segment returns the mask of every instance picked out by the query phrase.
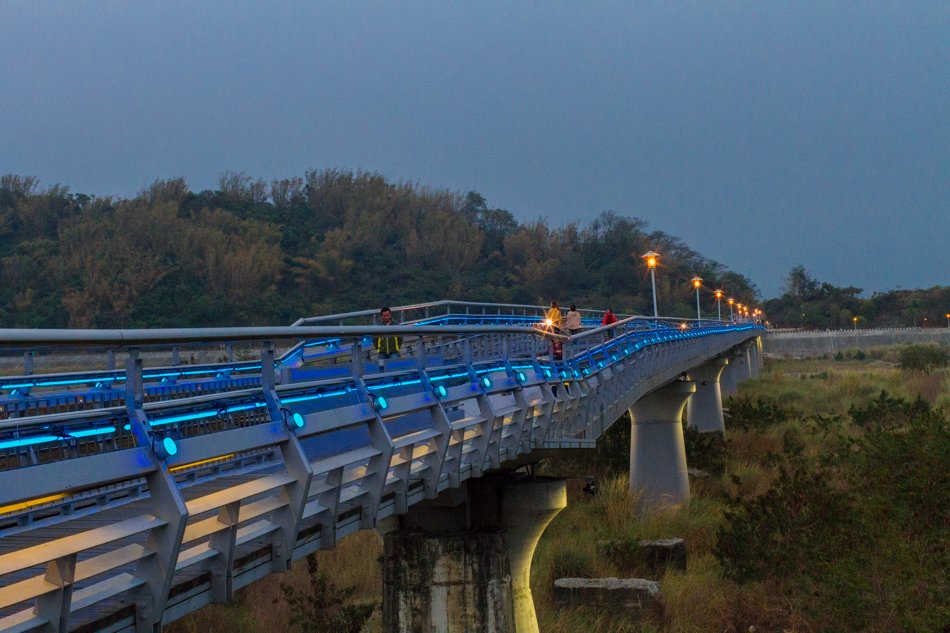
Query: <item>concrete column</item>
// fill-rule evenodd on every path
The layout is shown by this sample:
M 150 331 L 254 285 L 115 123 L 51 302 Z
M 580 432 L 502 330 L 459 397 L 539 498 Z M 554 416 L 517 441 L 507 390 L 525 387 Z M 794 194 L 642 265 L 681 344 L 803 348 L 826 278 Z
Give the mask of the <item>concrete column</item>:
M 642 491 L 639 507 L 644 508 L 674 505 L 689 499 L 689 488 L 686 458 L 681 419 L 686 400 L 697 390 L 692 382 L 677 381 L 660 388 L 637 401 L 630 409 L 631 419 L 630 487 L 635 494 Z
M 449 534 L 432 534 L 420 531 L 398 531 L 384 536 L 383 581 L 383 632 L 388 633 L 466 633 L 478 631 L 486 633 L 514 633 L 514 622 L 511 579 L 502 533 L 498 532 L 472 532 Z
M 721 434 L 725 432 L 720 381 L 720 377 L 729 362 L 723 358 L 716 358 L 690 371 L 689 377 L 696 387 L 695 393 L 687 400 L 687 423 L 701 432 L 717 432 Z
M 737 384 L 737 374 L 735 360 L 725 359 L 726 364 L 720 377 L 720 391 L 723 398 L 736 395 L 738 393 Z
M 560 511 L 567 506 L 566 484 L 562 479 L 527 479 L 505 486 L 501 502 L 500 523 L 504 531 L 504 539 L 507 546 L 511 575 L 512 594 L 516 633 L 539 633 L 539 629 L 530 584 L 531 563 L 535 549 L 545 528 Z
M 749 372 L 751 378 L 757 378 L 761 373 L 761 368 L 760 353 L 758 345 L 758 337 L 750 343 L 748 348 L 749 362 Z
M 401 519 L 402 529 L 385 535 L 383 621 L 383 632 L 388 633 L 442 632 L 447 633 L 539 633 L 530 586 L 530 566 L 535 548 L 545 527 L 566 504 L 566 486 L 563 480 L 543 478 L 519 478 L 499 475 L 466 481 L 467 493 L 463 498 L 458 490 L 444 492 L 438 499 L 414 507 Z
M 751 378 L 750 372 L 748 351 L 746 347 L 739 347 L 734 349 L 731 361 L 735 367 L 735 374 L 736 382 L 739 383 Z

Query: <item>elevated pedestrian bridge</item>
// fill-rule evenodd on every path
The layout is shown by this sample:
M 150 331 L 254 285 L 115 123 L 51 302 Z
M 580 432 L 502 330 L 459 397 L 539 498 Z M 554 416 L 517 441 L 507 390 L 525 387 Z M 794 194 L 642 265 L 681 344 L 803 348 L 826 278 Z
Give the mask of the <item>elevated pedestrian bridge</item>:
M 589 447 L 629 409 L 645 430 L 633 439 L 631 477 L 655 498 L 682 499 L 686 463 L 662 463 L 687 398 L 697 388 L 689 422 L 707 430 L 722 430 L 721 391 L 757 372 L 762 328 L 754 324 L 628 316 L 602 329 L 598 312 L 583 312 L 586 331 L 568 338 L 544 327 L 542 307 L 442 302 L 393 308 L 399 325 L 379 326 L 375 310 L 304 319 L 288 327 L 157 330 L 0 330 L 0 348 L 23 357 L 23 366 L 0 380 L 0 631 L 151 631 L 206 604 L 228 602 L 236 590 L 357 530 L 374 527 L 389 517 L 406 515 L 412 506 L 488 473 L 530 462 L 536 450 Z M 372 338 L 381 335 L 402 337 L 401 357 L 380 360 L 372 350 Z M 685 393 L 657 415 L 656 394 Z

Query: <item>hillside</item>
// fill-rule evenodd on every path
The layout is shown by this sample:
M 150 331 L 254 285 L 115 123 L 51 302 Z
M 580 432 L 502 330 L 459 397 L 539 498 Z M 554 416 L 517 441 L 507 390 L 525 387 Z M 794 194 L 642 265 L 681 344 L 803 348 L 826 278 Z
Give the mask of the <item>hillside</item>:
M 754 302 L 756 289 L 746 277 L 700 255 L 673 236 L 649 229 L 644 221 L 604 211 L 589 223 L 552 227 L 542 219 L 522 224 L 506 209 L 491 208 L 479 193 L 461 194 L 390 181 L 374 173 L 326 170 L 266 183 L 241 174 L 224 173 L 216 190 L 192 192 L 183 179 L 158 180 L 130 200 L 70 192 L 61 184 L 42 188 L 35 178 L 7 175 L 0 179 L 0 327 L 119 327 L 281 325 L 307 315 L 447 298 L 522 303 L 562 302 L 640 313 L 651 310 L 649 279 L 638 255 L 652 249 L 663 254 L 656 284 L 662 313 L 686 316 L 696 313 L 691 278 L 698 273 L 711 289 L 720 285 L 740 302 Z M 702 297 L 708 315 L 715 307 L 709 291 Z

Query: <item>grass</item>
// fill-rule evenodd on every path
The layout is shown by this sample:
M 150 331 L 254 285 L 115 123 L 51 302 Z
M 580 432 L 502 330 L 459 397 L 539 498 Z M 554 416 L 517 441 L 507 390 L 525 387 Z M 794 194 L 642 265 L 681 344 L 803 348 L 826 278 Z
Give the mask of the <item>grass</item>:
M 836 614 L 820 613 L 822 602 L 812 595 L 808 586 L 792 587 L 784 579 L 771 577 L 741 584 L 724 578 L 715 551 L 718 534 L 736 500 L 752 501 L 767 493 L 779 477 L 777 463 L 792 453 L 813 464 L 829 453 L 832 438 L 858 437 L 862 431 L 851 426 L 847 413 L 851 406 L 865 406 L 883 391 L 899 399 L 920 396 L 936 407 L 950 408 L 950 370 L 942 369 L 928 373 L 898 369 L 895 361 L 884 352 L 869 354 L 867 360 L 771 360 L 763 376 L 740 386 L 740 396 L 794 409 L 796 414 L 760 428 L 742 430 L 727 423 L 727 449 L 724 473 L 691 481 L 692 497 L 681 506 L 647 515 L 634 514 L 635 499 L 625 474 L 599 472 L 589 459 L 581 463 L 598 477 L 599 493 L 584 494 L 582 479 L 568 480 L 569 506 L 550 523 L 536 549 L 532 570 L 532 588 L 541 631 L 548 633 L 662 633 L 852 630 L 897 631 L 927 630 L 942 615 L 909 615 L 908 602 L 921 596 L 938 605 L 945 587 L 925 545 L 899 533 L 881 532 L 881 542 L 887 546 L 887 555 L 867 554 L 867 559 L 837 570 L 835 577 L 846 585 L 855 578 L 855 594 L 869 600 L 873 612 L 845 627 L 848 604 L 835 606 Z M 553 581 L 560 577 L 647 577 L 650 572 L 636 561 L 606 554 L 597 541 L 612 540 L 633 544 L 640 539 L 683 537 L 689 554 L 687 571 L 668 570 L 659 578 L 663 599 L 663 610 L 640 618 L 593 609 L 559 608 L 553 600 Z M 209 607 L 167 628 L 173 633 L 259 632 L 286 629 L 287 614 L 278 589 L 279 576 L 271 576 L 240 593 L 233 607 Z M 357 600 L 381 601 L 381 582 L 378 561 L 382 543 L 373 532 L 362 532 L 343 540 L 335 550 L 319 553 L 321 565 L 340 586 L 357 586 Z M 286 582 L 304 582 L 300 566 L 282 578 Z M 381 631 L 378 611 L 366 633 Z M 831 469 L 834 490 L 846 485 Z M 579 469 L 566 464 L 565 471 L 577 476 Z

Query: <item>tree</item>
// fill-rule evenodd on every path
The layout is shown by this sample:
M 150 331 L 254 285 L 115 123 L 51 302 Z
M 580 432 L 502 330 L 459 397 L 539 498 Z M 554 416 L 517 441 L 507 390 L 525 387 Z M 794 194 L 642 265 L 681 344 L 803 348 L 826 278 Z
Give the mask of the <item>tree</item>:
M 299 633 L 360 633 L 376 608 L 376 604 L 350 604 L 355 587 L 339 588 L 320 570 L 316 556 L 312 554 L 307 557 L 308 585 L 304 591 L 282 582 L 280 588 L 290 608 L 290 626 L 295 628 Z

